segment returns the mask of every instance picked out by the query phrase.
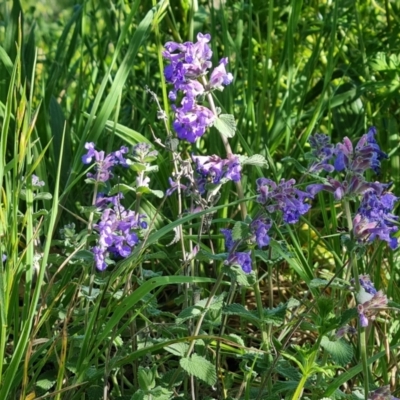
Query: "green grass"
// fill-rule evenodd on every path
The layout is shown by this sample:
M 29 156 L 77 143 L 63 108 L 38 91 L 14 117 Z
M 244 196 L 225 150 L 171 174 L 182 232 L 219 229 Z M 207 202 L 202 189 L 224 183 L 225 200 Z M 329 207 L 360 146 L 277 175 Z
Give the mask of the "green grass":
M 0 6 L 0 251 L 8 256 L 0 271 L 0 399 L 168 399 L 174 396 L 191 399 L 286 399 L 357 398 L 355 394 L 391 383 L 392 395 L 399 397 L 397 361 L 400 331 L 395 315 L 400 303 L 398 253 L 379 241 L 370 246 L 358 263 L 359 273 L 367 273 L 392 301 L 390 310 L 380 313 L 367 330 L 364 346 L 360 337 L 345 338 L 341 348 L 334 347 L 333 332 L 346 321 L 355 325 L 356 318 L 346 310 L 356 306 L 347 286 L 352 276 L 350 256 L 341 239 L 348 226 L 343 208 L 326 193 L 319 193 L 310 212 L 296 225 L 284 226 L 276 219 L 270 248 L 254 255 L 257 274 L 246 276 L 224 266 L 224 242 L 219 231 L 240 221 L 240 199 L 233 184 L 224 185 L 218 202 L 205 211 L 191 212 L 194 207 L 187 197 L 138 196 L 133 192 L 125 193 L 124 206 L 148 214 L 150 229 L 132 255 L 101 273 L 95 270 L 90 249 L 97 238 L 90 228 L 93 187 L 85 181 L 87 170 L 81 159 L 86 141 L 107 152 L 146 141 L 159 152 L 151 178 L 151 189 L 166 192 L 174 168 L 173 153 L 155 142 L 166 143 L 167 131 L 148 88 L 155 93 L 168 116 L 167 127 L 171 129 L 173 119 L 167 95 L 170 89 L 163 76 L 165 62 L 161 54 L 165 42 L 195 40 L 197 32 L 211 33 L 214 65 L 226 55 L 235 81 L 222 92 L 215 93 L 215 103 L 225 113 L 234 114 L 238 130 L 230 142 L 234 154 L 264 156 L 270 168 L 245 166 L 242 182 L 249 216 L 257 212 L 255 179 L 264 176 L 274 180 L 295 178 L 301 185 L 313 181 L 297 165 L 307 166 L 308 137 L 318 131 L 330 135 L 334 144 L 348 135 L 354 142 L 371 126 L 378 127 L 377 141 L 390 158 L 382 162 L 381 175 L 369 175 L 371 181 L 392 182 L 391 192 L 400 195 L 399 131 L 400 9 L 396 2 L 364 0 L 312 1 L 133 1 L 12 1 L 3 1 Z M 227 154 L 217 130 L 213 128 L 195 144 L 179 143 L 179 152 L 185 160 L 192 154 Z M 120 168 L 106 190 L 124 185 L 134 186 L 136 173 Z M 210 231 L 202 230 L 204 216 L 213 211 Z M 33 173 L 46 183 L 39 191 L 31 183 Z M 362 369 L 360 352 L 366 347 L 368 371 Z M 189 256 L 196 244 L 202 250 L 193 260 Z M 183 234 L 175 243 L 176 231 Z

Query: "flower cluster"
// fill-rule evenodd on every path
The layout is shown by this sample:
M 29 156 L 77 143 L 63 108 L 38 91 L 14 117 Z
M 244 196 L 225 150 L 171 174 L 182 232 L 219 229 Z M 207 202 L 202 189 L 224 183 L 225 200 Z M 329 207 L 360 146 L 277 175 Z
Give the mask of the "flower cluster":
M 361 137 L 354 148 L 351 140 L 347 137 L 344 138 L 342 143 L 339 143 L 335 146 L 331 144 L 329 136 L 322 134 L 317 134 L 310 136 L 309 141 L 311 149 L 311 157 L 313 161 L 310 166 L 309 172 L 317 172 L 323 170 L 330 172 L 336 171 L 362 175 L 366 170 L 371 169 L 378 174 L 380 170 L 380 161 L 388 157 L 380 148 L 375 138 L 376 132 L 376 127 L 371 127 L 368 132 Z M 333 165 L 329 162 L 333 160 Z
M 241 172 L 241 166 L 238 157 L 234 155 L 229 155 L 227 159 L 221 159 L 218 155 L 208 156 L 198 156 L 192 155 L 192 158 L 196 165 L 196 171 L 201 177 L 214 184 L 219 184 L 222 179 L 229 180 L 236 182 L 240 181 L 241 177 L 240 170 Z
M 99 233 L 98 244 L 93 249 L 96 266 L 100 271 L 104 271 L 107 267 L 106 258 L 111 255 L 117 258 L 125 258 L 129 256 L 134 248 L 139 242 L 138 232 L 143 229 L 147 229 L 147 223 L 143 220 L 147 217 L 142 214 L 138 214 L 133 211 L 127 210 L 119 203 L 122 198 L 122 194 L 110 197 L 107 197 L 103 195 L 99 195 L 96 205 L 102 212 L 100 221 L 93 226 Z
M 233 79 L 233 75 L 226 71 L 227 58 L 223 58 L 217 67 L 212 71 L 209 82 L 206 82 L 205 77 L 212 65 L 211 60 L 212 52 L 208 44 L 211 39 L 211 35 L 199 33 L 197 39 L 197 43 L 189 42 L 184 43 L 168 42 L 164 45 L 165 49 L 161 55 L 171 63 L 164 69 L 164 74 L 167 82 L 174 85 L 173 89 L 169 94 L 169 99 L 175 103 L 178 99 L 178 93 L 182 93 L 182 97 L 180 102 L 180 106 L 173 105 L 173 109 L 175 113 L 175 118 L 173 125 L 179 139 L 183 139 L 193 143 L 204 134 L 207 128 L 213 125 L 216 117 L 212 111 L 203 105 L 198 104 L 199 97 L 215 89 L 220 90 L 225 86 L 231 83 Z
M 311 206 L 304 202 L 308 199 L 312 199 L 313 197 L 312 193 L 301 191 L 293 186 L 297 182 L 293 179 L 288 180 L 282 179 L 279 184 L 267 178 L 260 178 L 256 180 L 258 197 L 257 202 L 261 203 L 269 213 L 280 211 L 283 213 L 283 218 L 284 222 L 292 224 L 298 222 L 302 214 L 307 213 Z
M 398 198 L 392 194 L 385 192 L 391 184 L 366 181 L 365 172 L 369 170 L 379 173 L 382 160 L 388 157 L 380 148 L 375 139 L 376 130 L 373 126 L 369 131 L 360 138 L 355 147 L 347 136 L 342 143 L 338 143 L 335 147 L 331 144 L 328 136 L 319 134 L 310 137 L 311 152 L 313 159 L 309 169 L 310 172 L 317 172 L 323 170 L 330 172 L 334 170 L 345 173 L 344 179 L 327 178 L 324 183 L 311 184 L 306 189 L 311 196 L 322 190 L 332 193 L 336 201 L 362 196 L 361 203 L 353 220 L 353 232 L 355 237 L 360 243 L 373 241 L 377 238 L 387 242 L 393 250 L 398 246 L 398 240 L 393 235 L 398 229 L 396 225 L 398 218 L 392 211 Z M 329 164 L 333 159 L 333 165 Z
M 95 174 L 89 173 L 87 175 L 88 178 L 91 178 L 98 182 L 107 182 L 112 176 L 112 170 L 114 166 L 118 164 L 127 167 L 129 166 L 126 159 L 122 156 L 129 151 L 127 147 L 123 146 L 118 150 L 107 155 L 106 155 L 104 151 L 99 151 L 95 150 L 95 145 L 92 141 L 85 144 L 85 149 L 88 150 L 86 154 L 82 156 L 82 162 L 85 164 L 90 164 L 94 158 L 95 164 Z
M 391 386 L 387 385 L 382 387 L 368 393 L 368 400 L 400 400 L 400 399 L 395 397 L 391 395 L 390 391 L 390 387 Z
M 391 193 L 383 193 L 385 194 L 370 190 L 365 193 L 363 197 L 358 211 L 353 220 L 353 229 L 355 237 L 360 241 L 366 241 L 371 242 L 378 238 L 383 241 L 386 241 L 392 249 L 396 249 L 398 245 L 398 239 L 392 235 L 399 230 L 396 224 L 398 217 L 392 213 L 394 205 L 398 198 Z
M 357 305 L 357 309 L 360 321 L 360 325 L 364 327 L 368 326 L 369 320 L 374 320 L 376 315 L 379 311 L 387 306 L 388 300 L 386 296 L 382 291 L 377 291 L 370 279 L 369 275 L 361 275 L 359 278 L 360 286 L 360 290 L 357 294 L 357 300 L 359 304 Z
M 237 242 L 233 240 L 232 235 L 232 230 L 228 229 L 221 229 L 221 233 L 225 236 L 225 244 L 226 250 L 230 253 L 226 260 L 224 264 L 231 265 L 239 265 L 245 273 L 250 273 L 252 269 L 252 261 L 251 257 L 250 252 L 239 252 L 235 251 L 238 244 Z
M 220 229 L 225 238 L 225 246 L 229 254 L 225 262 L 228 265 L 238 265 L 242 268 L 244 272 L 249 273 L 251 272 L 251 257 L 250 252 L 238 252 L 236 250 L 240 243 L 240 240 L 233 240 L 231 229 Z M 248 239 L 252 242 L 257 244 L 260 249 L 269 245 L 270 239 L 268 232 L 272 225 L 272 221 L 268 218 L 264 216 L 257 217 L 249 225 L 250 235 Z
M 380 148 L 375 139 L 376 132 L 376 128 L 371 127 L 368 132 L 361 137 L 354 149 L 352 143 L 348 137 L 345 137 L 342 143 L 337 144 L 336 149 L 336 158 L 334 164 L 336 170 L 341 171 L 346 170 L 355 173 L 363 174 L 366 170 L 371 169 L 378 174 L 380 170 L 380 161 L 383 159 L 388 157 Z

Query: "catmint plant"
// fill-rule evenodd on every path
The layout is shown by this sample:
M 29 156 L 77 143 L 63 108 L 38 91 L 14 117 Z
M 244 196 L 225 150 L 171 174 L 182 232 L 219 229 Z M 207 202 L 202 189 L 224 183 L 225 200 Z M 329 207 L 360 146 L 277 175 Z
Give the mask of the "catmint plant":
M 93 225 L 94 228 L 99 234 L 98 244 L 92 249 L 94 256 L 96 266 L 100 271 L 104 271 L 107 266 L 106 259 L 110 256 L 118 260 L 129 256 L 134 248 L 139 242 L 139 235 L 141 231 L 147 228 L 146 215 L 137 213 L 133 211 L 125 209 L 120 203 L 123 197 L 121 193 L 119 195 L 108 197 L 100 196 L 99 200 L 96 204 L 101 212 L 101 217 L 99 222 Z
M 92 205 L 96 207 L 96 213 L 101 218 L 91 226 L 98 234 L 97 244 L 92 249 L 97 270 L 104 271 L 112 260 L 119 260 L 128 257 L 140 240 L 143 230 L 147 229 L 147 216 L 125 208 L 121 203 L 124 197 L 117 184 L 118 191 L 115 195 L 95 192 L 95 198 Z M 140 143 L 132 147 L 132 161 L 127 158 L 129 151 L 127 147 L 123 146 L 118 150 L 109 154 L 95 150 L 94 143 L 86 143 L 85 147 L 88 151 L 82 158 L 83 164 L 88 164 L 95 160 L 95 174 L 88 173 L 88 178 L 96 184 L 108 182 L 113 176 L 114 166 L 121 165 L 126 168 L 130 168 L 137 172 L 136 187 L 131 187 L 124 184 L 124 188 L 136 192 L 137 196 L 149 193 L 159 195 L 158 191 L 152 191 L 149 187 L 150 179 L 148 173 L 155 169 L 150 167 L 150 163 L 156 159 L 158 152 L 151 149 L 151 146 L 145 143 Z M 138 196 L 137 209 L 139 205 L 139 197 Z
M 174 42 L 167 42 L 164 47 L 163 57 L 171 63 L 164 70 L 166 81 L 174 86 L 169 95 L 169 99 L 174 102 L 173 109 L 175 116 L 173 124 L 174 129 L 177 133 L 178 138 L 193 143 L 204 134 L 209 127 L 213 125 L 217 116 L 213 111 L 200 103 L 201 98 L 206 94 L 214 90 L 223 90 L 224 86 L 228 85 L 232 82 L 233 78 L 232 74 L 228 73 L 225 67 L 228 62 L 228 58 L 223 58 L 215 69 L 211 73 L 210 79 L 208 83 L 204 79 L 212 67 L 211 59 L 212 55 L 212 51 L 208 44 L 211 39 L 211 35 L 198 33 L 196 43 L 188 42 L 182 44 Z
M 95 150 L 95 145 L 92 141 L 85 144 L 85 149 L 87 149 L 87 153 L 82 156 L 82 160 L 83 164 L 90 164 L 94 159 L 95 165 L 95 174 L 89 173 L 88 172 L 87 177 L 95 181 L 100 182 L 106 182 L 113 177 L 112 170 L 118 164 L 128 168 L 127 160 L 122 156 L 128 153 L 129 149 L 125 146 L 122 146 L 119 150 L 106 155 L 104 151 L 99 151 Z
M 361 275 L 359 278 L 360 285 L 360 289 L 356 296 L 358 302 L 357 309 L 360 321 L 360 325 L 364 327 L 368 326 L 369 321 L 371 321 L 375 319 L 376 314 L 387 306 L 388 300 L 382 291 L 377 291 L 374 286 L 370 279 L 369 275 Z

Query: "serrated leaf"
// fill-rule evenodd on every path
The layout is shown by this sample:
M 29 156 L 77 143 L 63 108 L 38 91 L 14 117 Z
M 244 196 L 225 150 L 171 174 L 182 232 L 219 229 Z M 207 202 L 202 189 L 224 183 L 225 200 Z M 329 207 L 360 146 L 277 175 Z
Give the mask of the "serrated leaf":
M 240 304 L 233 303 L 223 308 L 223 314 L 230 315 L 237 315 L 249 321 L 258 325 L 260 322 L 260 320 L 257 315 L 250 311 Z
M 228 253 L 225 253 L 213 254 L 209 252 L 202 250 L 201 250 L 196 254 L 195 259 L 202 261 L 207 261 L 214 260 L 223 261 L 227 259 L 228 255 Z
M 272 309 L 264 309 L 263 316 L 264 322 L 277 326 L 281 325 L 283 323 L 286 312 L 287 306 L 286 304 L 281 304 L 276 307 Z
M 331 341 L 325 336 L 323 336 L 321 342 L 321 347 L 325 349 L 331 356 L 334 361 L 339 365 L 344 366 L 350 362 L 353 356 L 353 350 L 351 346 L 342 339 L 335 341 Z
M 245 273 L 240 266 L 235 265 L 233 266 L 228 266 L 224 265 L 223 268 L 223 272 L 239 285 L 245 287 L 249 287 L 253 286 L 256 281 L 256 277 L 254 271 L 250 273 Z M 226 259 L 227 255 L 225 258 Z
M 180 312 L 176 320 L 176 324 L 180 324 L 188 319 L 195 317 L 201 314 L 204 310 L 204 308 L 209 298 L 204 299 L 199 301 L 193 306 L 188 307 Z M 210 305 L 208 310 L 218 310 L 222 308 L 223 304 L 223 300 L 227 294 L 224 292 L 219 295 L 214 297 Z
M 211 386 L 215 384 L 217 379 L 215 367 L 213 364 L 204 358 L 194 353 L 190 358 L 180 358 L 180 366 L 190 375 L 192 375 L 206 383 Z
M 263 156 L 259 154 L 255 154 L 242 160 L 240 160 L 241 165 L 252 165 L 262 167 L 268 167 L 268 163 L 264 156 Z
M 136 192 L 136 188 L 125 184 L 120 183 L 116 185 L 112 187 L 112 188 L 109 192 L 109 196 L 111 196 L 121 192 L 122 193 L 126 193 L 132 191 Z
M 175 343 L 170 345 L 169 345 L 164 348 L 166 350 L 172 354 L 178 356 L 182 357 L 186 354 L 189 347 L 188 344 L 184 343 Z
M 156 369 L 157 367 L 155 366 L 151 369 L 147 367 L 143 367 L 139 366 L 138 375 L 138 381 L 139 385 L 142 390 L 146 391 L 150 390 L 155 387 Z
M 246 239 L 249 235 L 249 229 L 248 225 L 247 225 L 242 222 L 236 222 L 232 230 L 232 239 L 235 241 Z
M 229 114 L 220 114 L 216 119 L 214 122 L 214 125 L 219 132 L 223 135 L 228 138 L 230 138 L 234 137 L 236 130 L 236 122 L 233 115 Z

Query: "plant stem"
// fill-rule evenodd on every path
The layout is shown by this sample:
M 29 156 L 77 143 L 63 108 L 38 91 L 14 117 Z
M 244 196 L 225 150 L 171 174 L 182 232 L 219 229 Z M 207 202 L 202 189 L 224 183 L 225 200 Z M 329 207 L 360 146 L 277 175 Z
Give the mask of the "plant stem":
M 226 151 L 227 156 L 232 155 L 232 150 L 227 137 L 220 133 L 220 136 Z M 211 110 L 217 119 L 218 115 L 212 94 L 208 92 L 207 99 L 209 103 Z M 239 199 L 244 199 L 244 194 L 243 187 L 241 181 L 235 183 L 238 196 Z M 244 201 L 240 203 L 241 215 L 243 221 L 247 215 L 247 207 Z M 205 87 L 207 86 L 207 82 L 205 77 L 202 77 L 202 82 Z
M 368 361 L 366 339 L 366 334 L 365 329 L 358 321 L 358 331 L 360 351 L 361 355 L 361 359 L 363 370 L 363 374 L 364 394 L 365 400 L 368 400 L 369 384 L 369 378 Z M 352 269 L 355 283 L 356 294 L 360 292 L 360 287 L 359 274 L 357 260 L 353 250 L 350 255 L 350 265 Z M 346 199 L 344 202 L 344 206 L 347 223 L 350 234 L 351 236 L 353 231 L 353 226 L 350 207 L 349 203 Z

